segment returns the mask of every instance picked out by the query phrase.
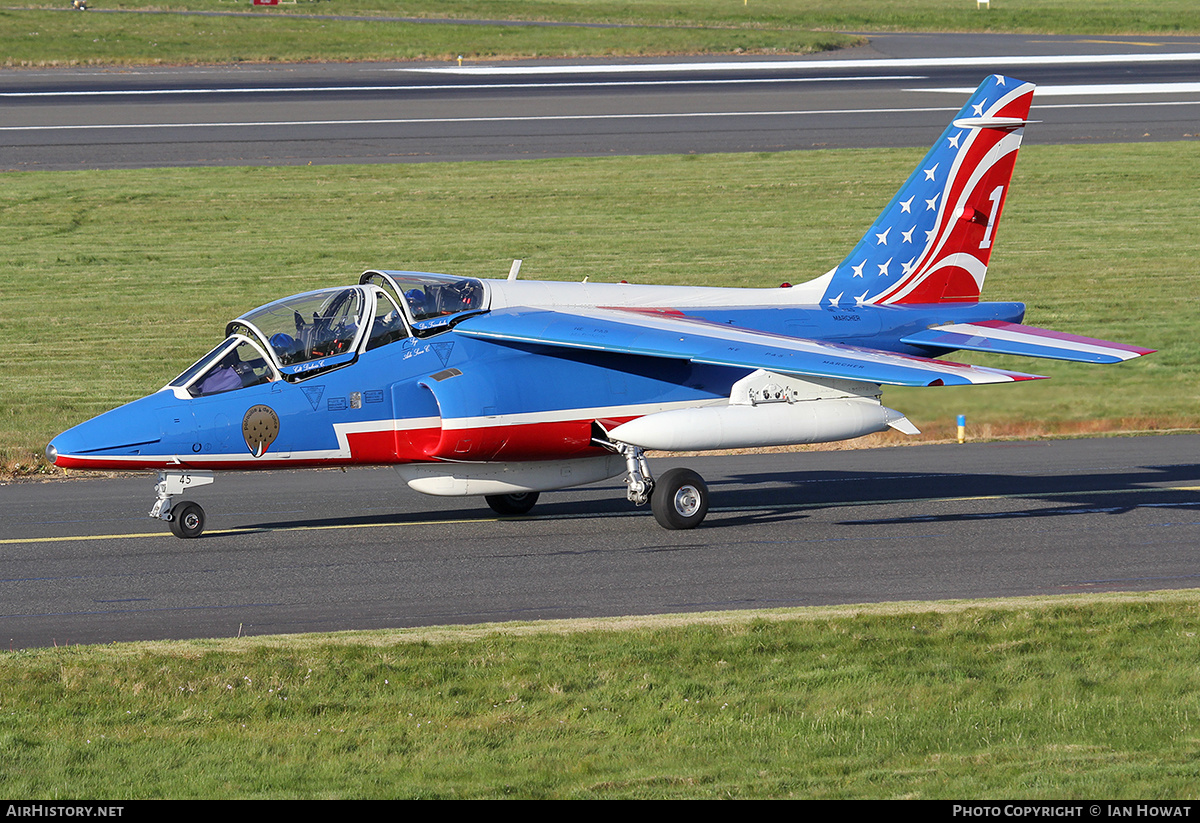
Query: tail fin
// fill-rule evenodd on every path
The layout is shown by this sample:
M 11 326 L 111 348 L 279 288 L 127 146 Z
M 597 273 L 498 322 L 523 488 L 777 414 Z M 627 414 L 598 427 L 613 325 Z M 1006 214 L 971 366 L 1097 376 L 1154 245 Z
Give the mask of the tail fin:
M 1034 85 L 995 74 L 982 83 L 852 252 L 833 272 L 821 302 L 827 305 L 921 303 L 978 302 L 1003 205 L 1031 104 Z

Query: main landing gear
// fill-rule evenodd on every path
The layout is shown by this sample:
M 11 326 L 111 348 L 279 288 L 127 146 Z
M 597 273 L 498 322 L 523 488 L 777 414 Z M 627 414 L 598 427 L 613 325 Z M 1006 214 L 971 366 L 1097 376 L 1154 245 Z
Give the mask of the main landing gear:
M 649 502 L 656 520 L 662 527 L 672 530 L 690 529 L 699 525 L 707 514 L 709 503 L 709 492 L 707 486 L 699 474 L 691 470 L 679 468 L 668 470 L 656 481 L 652 476 L 642 448 L 626 444 L 615 444 L 626 460 L 628 473 L 626 480 L 628 499 L 636 505 L 641 506 Z
M 642 448 L 625 443 L 597 439 L 597 443 L 624 456 L 627 471 L 626 480 L 628 499 L 638 507 L 649 503 L 657 523 L 666 529 L 679 530 L 695 528 L 704 520 L 709 508 L 709 490 L 701 476 L 690 469 L 676 468 L 667 471 L 658 479 L 653 478 Z M 501 515 L 523 515 L 529 513 L 539 499 L 539 493 L 532 492 L 486 495 L 485 500 L 491 509 Z
M 209 471 L 168 471 L 159 472 L 155 490 L 157 499 L 149 514 L 153 518 L 167 521 L 173 534 L 180 538 L 187 539 L 198 537 L 203 531 L 205 523 L 205 514 L 203 508 L 195 502 L 187 501 L 174 505 L 173 497 L 183 494 L 187 490 L 213 483 L 213 473 Z
M 706 516 L 708 508 L 708 488 L 698 473 L 687 469 L 677 468 L 666 471 L 654 485 L 651 496 L 651 508 L 658 523 L 665 528 L 673 530 L 690 529 L 699 525 Z
M 536 492 L 519 493 L 492 495 L 485 495 L 485 500 L 491 509 L 500 515 L 522 515 L 528 513 L 538 501 L 540 495 Z

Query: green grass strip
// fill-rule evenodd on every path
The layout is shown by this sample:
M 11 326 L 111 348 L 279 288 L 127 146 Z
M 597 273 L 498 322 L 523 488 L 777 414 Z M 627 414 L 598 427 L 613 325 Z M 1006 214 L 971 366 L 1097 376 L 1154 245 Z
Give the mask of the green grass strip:
M 0 792 L 9 798 L 452 798 L 1072 798 L 1151 799 L 1193 797 L 1200 786 L 1200 619 L 1197 590 L 980 602 L 915 603 L 304 636 L 58 648 L 0 654 Z
M 141 65 L 194 63 L 435 60 L 558 57 L 662 55 L 708 53 L 804 54 L 840 48 L 860 42 L 861 38 L 787 25 L 749 26 L 661 25 L 661 21 L 604 27 L 522 25 L 517 23 L 461 24 L 381 18 L 378 9 L 389 4 L 374 3 L 375 9 L 337 9 L 341 12 L 360 15 L 352 20 L 310 15 L 330 7 L 298 7 L 310 14 L 296 14 L 297 6 L 238 16 L 167 13 L 126 14 L 104 13 L 66 14 L 60 3 L 52 10 L 0 10 L 0 66 L 33 67 L 111 64 Z M 188 4 L 228 11 L 230 3 Z M 505 9 L 494 9 L 503 20 Z
M 1194 0 L 1000 0 L 983 10 L 970 0 L 742 0 L 452 0 L 435 4 L 378 0 L 301 1 L 268 8 L 252 6 L 248 0 L 192 0 L 182 3 L 92 1 L 92 13 L 69 12 L 62 0 L 49 3 L 13 4 L 0 10 L 0 65 L 20 67 L 68 65 L 385 60 L 426 60 L 657 55 L 705 53 L 800 54 L 843 47 L 862 40 L 836 32 L 907 31 L 970 31 L 1086 35 L 1160 35 L 1200 33 Z M 479 21 L 483 24 L 455 25 L 445 20 Z M 587 24 L 545 26 L 528 23 Z

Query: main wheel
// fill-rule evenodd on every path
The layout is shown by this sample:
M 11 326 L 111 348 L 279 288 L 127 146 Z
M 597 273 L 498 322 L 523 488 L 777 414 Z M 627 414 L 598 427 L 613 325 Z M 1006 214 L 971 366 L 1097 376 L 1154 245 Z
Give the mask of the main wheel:
M 674 530 L 689 529 L 698 526 L 707 515 L 709 491 L 702 478 L 695 471 L 678 468 L 665 472 L 655 483 L 651 497 L 651 508 L 658 523 L 665 528 Z
M 486 495 L 485 500 L 491 509 L 500 515 L 520 515 L 529 512 L 539 499 L 539 493 L 535 492 L 493 495 Z
M 172 518 L 170 522 L 171 531 L 179 538 L 188 539 L 198 537 L 203 531 L 205 523 L 205 512 L 199 504 L 192 502 L 186 502 L 171 510 Z

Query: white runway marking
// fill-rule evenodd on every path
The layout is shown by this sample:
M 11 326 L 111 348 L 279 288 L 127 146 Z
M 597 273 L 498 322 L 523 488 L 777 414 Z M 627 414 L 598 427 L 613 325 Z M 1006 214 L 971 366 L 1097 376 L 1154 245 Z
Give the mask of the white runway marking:
M 1200 93 L 1200 82 L 1175 82 L 1169 83 L 1090 84 L 1038 86 L 1035 91 L 1035 98 L 1062 96 L 1096 96 L 1130 94 L 1135 95 L 1160 94 L 1189 94 Z M 958 95 L 973 94 L 976 88 L 958 87 L 940 87 L 938 88 L 908 88 L 904 91 L 917 92 L 950 93 Z
M 710 118 L 895 114 L 900 113 L 956 113 L 958 107 L 911 107 L 903 108 L 754 111 L 719 111 L 656 113 L 620 113 L 614 114 L 498 116 L 430 118 L 403 118 L 206 122 L 64 125 L 0 126 L 0 132 L 74 131 L 134 129 L 244 128 L 322 126 L 453 124 L 475 123 L 622 120 L 688 118 Z M 1200 105 L 1199 99 L 1187 101 L 1143 101 L 1042 105 L 1034 108 L 1076 108 L 1189 106 Z
M 603 81 L 573 81 L 549 83 L 502 83 L 447 85 L 361 85 L 286 87 L 263 87 L 160 89 L 33 91 L 23 92 L 0 92 L 0 99 L 129 96 L 160 96 L 270 94 L 340 92 L 455 91 L 521 89 L 545 89 L 687 86 L 692 85 L 725 85 L 779 83 L 819 83 L 888 80 L 920 80 L 920 75 L 901 76 L 859 76 L 824 78 L 745 78 Z
M 216 127 L 319 126 L 367 125 L 400 125 L 466 123 L 606 120 L 717 117 L 748 117 L 792 115 L 903 112 L 957 112 L 958 108 L 948 107 L 931 108 L 835 110 L 817 111 L 752 111 L 571 115 L 488 116 L 472 117 L 330 120 L 261 121 L 197 123 L 158 123 L 25 126 L 0 127 L 0 132 L 25 131 L 98 130 L 125 129 L 162 129 Z
M 790 60 L 747 62 L 716 62 L 598 65 L 524 66 L 457 66 L 395 69 L 399 71 L 413 71 L 442 74 L 487 76 L 656 73 L 675 73 L 697 71 L 769 71 L 792 70 L 817 71 L 831 69 L 914 69 L 956 67 L 981 67 L 991 70 L 1001 66 L 1126 64 L 1200 61 L 1200 53 L 1170 53 L 1166 54 L 1144 54 L 1009 56 L 933 58 L 896 58 L 833 60 Z

